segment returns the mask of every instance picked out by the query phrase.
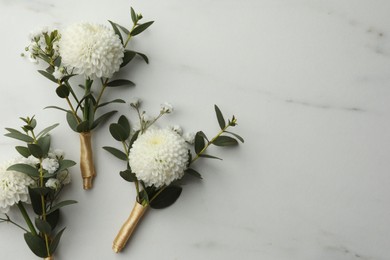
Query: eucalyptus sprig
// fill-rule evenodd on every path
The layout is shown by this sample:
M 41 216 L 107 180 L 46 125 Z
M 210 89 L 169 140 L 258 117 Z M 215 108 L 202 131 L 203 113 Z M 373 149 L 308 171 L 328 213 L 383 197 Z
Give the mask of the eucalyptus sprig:
M 5 195 L 8 191 L 9 196 L 15 195 L 10 205 L 10 198 L 4 203 L 7 207 L 0 210 L 4 213 L 5 218 L 0 218 L 1 222 L 11 223 L 24 231 L 24 238 L 27 244 L 34 254 L 41 258 L 52 257 L 58 245 L 65 228 L 58 231 L 56 229 L 59 219 L 60 208 L 77 202 L 73 200 L 68 200 L 58 201 L 59 196 L 65 184 L 69 183 L 70 179 L 68 168 L 74 166 L 76 162 L 65 159 L 62 152 L 50 150 L 51 140 L 49 132 L 59 125 L 57 124 L 48 127 L 37 133 L 36 132 L 37 120 L 33 117 L 20 118 L 24 123 L 21 127 L 21 131 L 13 128 L 6 128 L 7 132 L 5 136 L 19 140 L 25 143 L 25 145 L 14 147 L 23 158 L 0 173 L 0 177 L 8 185 L 0 187 Z M 12 220 L 10 216 L 6 213 L 9 207 L 16 204 L 28 228 L 26 228 Z M 33 222 L 25 206 L 27 202 L 31 203 L 32 209 L 36 216 Z M 17 187 L 21 190 L 14 194 L 15 190 L 6 190 L 10 186 Z
M 118 111 L 112 110 L 101 112 L 107 105 L 115 103 L 126 103 L 122 98 L 105 101 L 104 97 L 107 90 L 119 87 L 134 87 L 135 83 L 127 79 L 115 78 L 115 73 L 123 68 L 137 57 L 141 57 L 148 64 L 149 58 L 144 54 L 127 48 L 131 39 L 143 32 L 154 22 L 152 21 L 141 23 L 143 16 L 135 12 L 133 8 L 129 8 L 132 21 L 131 29 L 109 20 L 112 30 L 104 26 L 82 23 L 67 28 L 63 31 L 57 30 L 50 31 L 46 29 L 32 36 L 31 43 L 25 50 L 30 52 L 30 59 L 37 62 L 42 61 L 47 67 L 43 70 L 37 70 L 40 74 L 53 82 L 56 86 L 55 90 L 58 97 L 64 100 L 67 108 L 56 106 L 46 106 L 66 112 L 66 119 L 71 129 L 80 134 L 80 143 L 81 147 L 80 164 L 84 185 L 84 189 L 90 189 L 92 185 L 92 180 L 96 174 L 93 160 L 91 142 L 91 131 L 111 118 Z M 82 76 L 83 83 L 79 84 L 82 94 L 74 85 L 75 76 Z
M 123 248 L 145 210 L 150 207 L 157 209 L 162 209 L 170 206 L 181 196 L 182 188 L 178 180 L 186 174 L 202 179 L 201 174 L 190 166 L 200 158 L 204 158 L 221 159 L 206 152 L 211 145 L 223 147 L 235 146 L 244 141 L 242 137 L 228 130 L 237 125 L 237 119 L 233 116 L 227 122 L 219 108 L 215 104 L 215 110 L 220 130 L 214 137 L 210 139 L 205 135 L 203 131 L 199 131 L 195 134 L 193 142 L 189 139 L 187 148 L 184 148 L 184 153 L 188 153 L 185 158 L 186 165 L 182 166 L 180 162 L 183 158 L 181 142 L 185 144 L 180 131 L 172 135 L 163 131 L 159 132 L 148 139 L 144 140 L 139 145 L 139 140 L 150 131 L 155 131 L 151 127 L 164 115 L 172 112 L 173 108 L 168 104 L 163 105 L 158 115 L 152 119 L 146 116 L 145 111 L 140 111 L 140 102 L 137 101 L 130 104 L 137 112 L 139 123 L 139 129 L 135 131 L 131 131 L 131 126 L 129 121 L 124 115 L 120 116 L 117 123 L 112 123 L 109 128 L 111 134 L 113 138 L 121 143 L 122 150 L 109 146 L 102 147 L 107 151 L 117 158 L 126 162 L 126 168 L 119 173 L 124 180 L 134 183 L 137 195 L 136 200 L 136 204 L 129 218 L 122 227 L 114 241 L 113 248 L 115 252 L 119 252 Z M 134 161 L 137 156 L 141 148 L 141 152 L 153 154 L 151 157 L 141 155 L 141 160 L 146 160 L 144 163 L 148 173 L 153 175 L 151 179 L 156 178 L 157 185 L 153 184 L 151 186 L 149 177 L 145 177 L 145 173 L 142 168 L 139 173 L 135 168 L 139 169 L 139 165 L 134 167 Z M 172 181 L 170 176 L 163 176 L 170 173 L 157 172 L 160 170 L 164 172 L 168 166 L 174 171 L 178 178 Z M 169 140 L 166 147 L 160 147 L 165 139 Z M 143 151 L 141 145 L 146 145 L 150 150 Z M 161 133 L 165 133 L 167 137 L 160 139 Z M 182 172 L 178 174 L 176 169 L 182 169 Z M 171 181 L 166 180 L 161 183 L 161 179 L 167 178 Z M 168 154 L 165 157 L 163 153 L 165 150 Z M 151 170 L 148 164 L 153 164 Z M 133 155 L 133 162 L 131 158 Z M 158 177 L 155 175 L 162 175 Z

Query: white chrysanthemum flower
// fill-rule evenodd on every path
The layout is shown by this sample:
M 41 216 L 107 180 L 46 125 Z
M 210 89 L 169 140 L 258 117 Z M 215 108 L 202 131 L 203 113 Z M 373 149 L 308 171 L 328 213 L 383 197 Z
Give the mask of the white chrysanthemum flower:
M 71 176 L 68 170 L 64 170 L 57 174 L 57 179 L 64 185 L 66 185 L 70 183 L 71 181 Z
M 188 132 L 190 133 L 186 133 L 183 135 L 183 139 L 190 144 L 193 144 L 195 140 L 195 136 L 196 134 L 192 132 Z
M 19 202 L 24 202 L 28 203 L 30 202 L 29 198 L 28 187 L 35 182 L 26 174 L 14 171 L 6 171 L 6 168 L 11 165 L 9 164 L 6 166 L 2 166 L 0 172 L 0 212 L 4 213 L 8 212 L 10 207 Z
M 49 174 L 53 174 L 59 167 L 59 164 L 57 159 L 50 158 L 46 158 L 42 160 L 42 168 L 48 171 Z
M 45 186 L 51 189 L 57 190 L 58 189 L 61 187 L 61 183 L 58 179 L 54 178 L 51 178 L 46 181 Z
M 119 70 L 124 56 L 124 48 L 119 38 L 111 28 L 101 25 L 86 23 L 79 23 L 66 28 L 61 34 L 61 38 L 59 42 L 59 51 L 62 58 L 62 61 L 65 66 L 74 68 L 76 73 L 83 74 L 87 77 L 91 77 L 95 76 L 108 78 L 112 77 L 113 73 Z
M 161 104 L 161 107 L 160 112 L 163 113 L 169 113 L 173 112 L 173 107 L 170 103 L 166 102 L 163 104 Z
M 173 181 L 182 177 L 186 168 L 188 160 L 188 152 L 185 141 L 176 133 L 169 129 L 150 129 L 145 133 L 137 138 L 130 151 L 129 162 L 132 170 L 138 179 L 143 181 L 148 186 L 153 186 L 160 187 L 164 185 L 168 185 Z

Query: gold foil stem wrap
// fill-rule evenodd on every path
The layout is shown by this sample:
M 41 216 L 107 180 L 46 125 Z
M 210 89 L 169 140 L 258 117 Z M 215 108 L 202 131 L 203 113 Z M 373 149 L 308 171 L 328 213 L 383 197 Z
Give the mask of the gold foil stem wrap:
M 83 180 L 83 187 L 86 191 L 87 190 L 92 188 L 92 181 L 94 177 L 96 174 L 93 159 L 92 147 L 91 138 L 91 133 L 89 132 L 83 132 L 81 133 L 80 134 L 80 165 L 81 173 Z
M 128 240 L 134 231 L 140 219 L 141 219 L 148 207 L 147 206 L 143 206 L 137 202 L 136 202 L 131 213 L 129 217 L 122 226 L 113 243 L 113 247 L 112 247 L 115 253 L 117 253 L 121 251 L 125 246 Z
M 52 256 L 47 256 L 49 257 L 45 257 L 44 260 L 54 260 L 54 257 Z

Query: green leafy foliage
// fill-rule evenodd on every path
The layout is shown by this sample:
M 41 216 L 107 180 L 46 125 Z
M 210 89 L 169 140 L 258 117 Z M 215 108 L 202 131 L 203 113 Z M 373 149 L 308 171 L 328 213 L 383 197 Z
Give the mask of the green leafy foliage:
M 180 186 L 172 185 L 170 185 L 160 192 L 155 199 L 150 202 L 150 206 L 155 209 L 160 209 L 168 207 L 175 203 L 175 202 L 179 197 L 181 195 L 182 189 Z
M 32 166 L 27 164 L 19 163 L 20 164 L 15 164 L 10 166 L 7 170 L 15 171 L 24 173 L 32 177 L 39 177 L 39 170 Z
M 128 159 L 127 155 L 123 152 L 119 150 L 118 149 L 113 147 L 106 146 L 102 148 L 107 151 L 116 157 L 121 160 L 127 161 Z
M 206 154 L 202 154 L 198 156 L 200 157 L 212 159 L 223 160 L 221 158 L 214 156 Z
M 12 138 L 29 143 L 31 143 L 35 140 L 33 138 L 27 135 L 20 132 L 11 132 L 4 135 L 11 138 Z
M 53 230 L 54 230 L 58 223 L 60 215 L 60 210 L 58 209 L 54 211 L 49 214 L 47 214 L 46 219 L 46 220 L 50 225 L 52 229 Z
M 63 233 L 65 229 L 66 228 L 64 228 L 60 230 L 55 236 L 52 240 L 49 248 L 50 250 L 50 254 L 53 254 L 56 250 L 57 248 Z
M 136 55 L 136 52 L 128 50 L 125 50 L 123 60 L 121 65 L 119 66 L 123 67 L 126 66 L 129 62 L 133 60 Z
M 50 135 L 46 135 L 42 137 L 40 137 L 37 141 L 37 142 L 42 151 L 43 156 L 47 156 L 48 153 L 50 149 L 51 139 Z
M 214 106 L 218 122 L 221 129 L 224 129 L 226 125 L 226 123 L 221 111 L 216 104 L 215 106 Z
M 71 111 L 67 111 L 66 117 L 68 124 L 73 131 L 78 132 L 77 129 L 78 122 L 77 120 Z
M 116 35 L 118 35 L 119 38 L 122 44 L 123 44 L 123 38 L 118 28 L 117 24 L 109 20 L 109 22 L 111 25 Z
M 213 142 L 214 145 L 219 146 L 233 146 L 238 145 L 238 141 L 232 137 L 226 136 L 220 135 L 222 136 L 218 136 Z
M 135 36 L 141 33 L 154 23 L 154 21 L 149 21 L 151 22 L 145 22 L 147 23 L 140 24 L 136 27 L 130 32 L 131 36 Z
M 121 125 L 116 123 L 111 123 L 113 124 L 110 124 L 109 130 L 114 139 L 121 142 L 126 141 L 129 136 L 130 133 L 125 130 Z
M 112 103 L 126 103 L 124 100 L 120 99 L 116 99 L 111 101 L 103 103 L 102 103 L 97 106 L 97 108 L 105 106 Z
M 47 127 L 41 131 L 37 134 L 37 138 L 41 138 L 40 137 L 45 135 L 55 128 L 60 124 L 58 123 L 52 125 L 48 127 Z
M 240 136 L 239 135 L 232 132 L 226 131 L 224 132 L 227 133 L 228 133 L 232 135 L 237 138 L 240 142 L 244 143 L 244 139 Z
M 53 206 L 53 207 L 46 213 L 49 214 L 65 206 L 71 205 L 77 203 L 77 201 L 73 200 L 65 200 L 63 201 L 62 201 Z
M 34 157 L 38 158 L 42 158 L 43 156 L 43 152 L 41 147 L 37 144 L 32 144 L 32 143 L 27 145 L 30 152 Z
M 198 154 L 204 149 L 205 145 L 205 141 L 203 137 L 202 132 L 197 132 L 195 136 L 195 140 L 194 142 L 195 148 L 195 152 Z
M 51 226 L 48 222 L 44 220 L 39 218 L 35 218 L 35 225 L 39 231 L 45 234 L 50 235 L 50 234 L 52 230 Z
M 20 154 L 24 157 L 26 158 L 30 156 L 31 154 L 28 148 L 23 146 L 16 146 L 15 148 L 19 153 Z
M 104 114 L 99 117 L 94 121 L 92 126 L 91 129 L 91 130 L 95 128 L 99 125 L 104 123 L 108 120 L 116 113 L 118 112 L 116 111 L 111 111 L 109 112 L 108 112 Z
M 200 173 L 195 170 L 191 168 L 187 168 L 185 171 L 185 173 L 199 179 L 202 179 L 202 177 Z
M 42 258 L 47 257 L 47 254 L 45 242 L 41 237 L 37 235 L 33 235 L 33 234 L 29 232 L 24 234 L 24 238 L 28 246 L 35 255 Z
M 41 197 L 41 193 L 39 189 L 37 188 L 31 188 L 30 186 L 29 190 L 29 194 L 31 202 L 32 207 L 35 214 L 40 215 L 44 214 L 43 213 L 42 209 L 43 207 Z
M 90 124 L 88 120 L 87 120 L 80 122 L 76 127 L 76 131 L 79 133 L 85 132 L 89 132 L 90 130 L 89 124 L 90 126 Z
M 107 87 L 111 87 L 128 86 L 135 86 L 135 82 L 134 84 L 132 81 L 124 79 L 118 79 L 107 83 Z
M 132 182 L 137 181 L 136 175 L 129 169 L 128 169 L 124 171 L 122 171 L 120 172 L 120 176 L 125 180 L 129 182 Z
M 58 96 L 58 97 L 63 98 L 67 98 L 69 96 L 70 92 L 67 86 L 65 85 L 61 85 L 56 88 L 56 92 Z
M 38 70 L 39 73 L 48 79 L 54 82 L 54 83 L 58 83 L 54 76 L 50 73 L 49 73 L 46 71 L 42 70 Z

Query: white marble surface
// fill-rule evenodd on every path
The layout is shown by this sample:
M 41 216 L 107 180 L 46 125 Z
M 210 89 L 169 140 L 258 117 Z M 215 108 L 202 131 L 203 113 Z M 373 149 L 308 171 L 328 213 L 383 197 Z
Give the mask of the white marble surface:
M 146 20 L 157 21 L 150 29 L 133 42 L 133 47 L 149 55 L 150 66 L 139 62 L 130 68 L 126 76 L 137 83 L 137 88 L 120 92 L 124 98 L 143 97 L 147 111 L 155 111 L 164 100 L 173 103 L 177 111 L 161 124 L 181 124 L 188 132 L 202 129 L 211 135 L 217 130 L 213 107 L 216 102 L 226 114 L 235 114 L 240 121 L 236 131 L 246 138 L 246 143 L 237 149 L 213 151 L 225 161 L 204 161 L 198 165 L 204 176 L 204 181 L 190 181 L 184 188 L 181 198 L 170 208 L 159 211 L 149 211 L 125 250 L 117 255 L 112 252 L 111 243 L 120 225 L 130 212 L 135 194 L 134 187 L 120 178 L 118 174 L 123 165 L 100 148 L 114 143 L 105 126 L 95 133 L 95 156 L 98 174 L 93 191 L 82 191 L 78 168 L 73 169 L 73 182 L 63 195 L 80 202 L 63 211 L 63 225 L 67 226 L 55 259 L 168 259 L 176 260 L 221 259 L 320 260 L 390 260 L 390 28 L 390 1 L 305 0 L 189 1 L 170 0 L 166 1 L 100 1 L 0 0 L 0 55 L 1 87 L 0 106 L 1 114 L 0 129 L 19 126 L 18 117 L 35 114 L 41 126 L 58 122 L 62 123 L 53 133 L 54 146 L 64 148 L 71 159 L 78 160 L 78 137 L 68 127 L 63 114 L 59 111 L 42 109 L 48 105 L 60 105 L 52 84 L 36 73 L 36 67 L 20 57 L 30 30 L 45 25 L 60 27 L 82 20 L 105 23 L 108 18 L 124 25 L 129 21 L 129 5 L 143 13 Z M 36 259 L 25 245 L 21 231 L 10 225 L 0 224 L 0 259 Z M 0 137 L 0 160 L 6 160 L 17 154 L 13 148 L 18 142 L 5 137 Z M 120 112 L 130 116 L 128 107 L 116 105 Z

